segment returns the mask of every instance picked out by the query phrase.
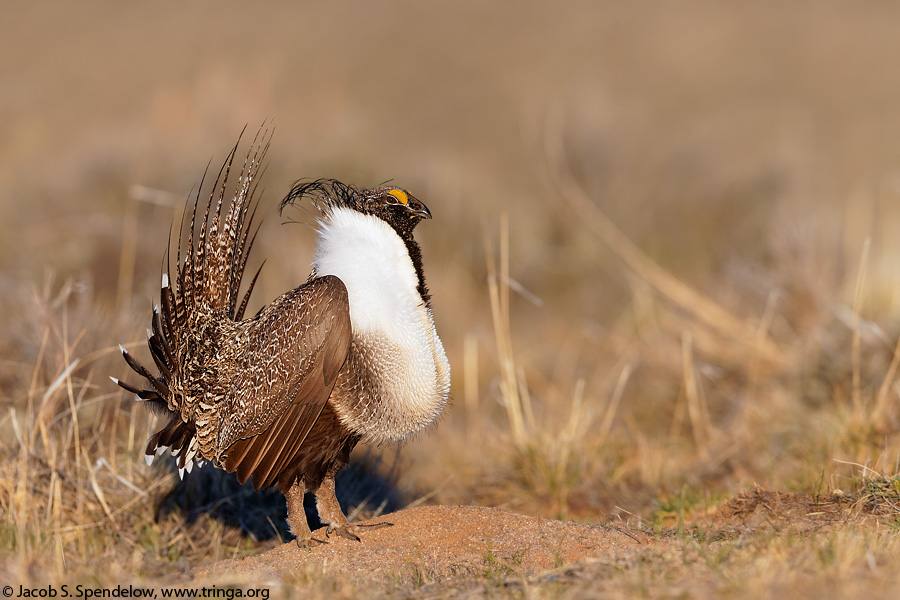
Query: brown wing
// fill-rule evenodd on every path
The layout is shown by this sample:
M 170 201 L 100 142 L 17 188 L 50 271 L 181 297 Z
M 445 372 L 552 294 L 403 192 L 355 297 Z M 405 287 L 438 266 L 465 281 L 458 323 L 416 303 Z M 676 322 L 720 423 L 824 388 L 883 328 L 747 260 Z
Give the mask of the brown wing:
M 233 395 L 220 406 L 220 425 L 217 447 L 219 463 L 229 472 L 236 471 L 241 484 L 252 475 L 254 487 L 258 489 L 272 485 L 280 472 L 300 450 L 326 403 L 348 352 L 351 336 L 348 299 L 345 286 L 336 276 L 326 276 L 313 280 L 278 299 L 255 318 L 236 343 L 227 345 L 237 350 L 231 362 Z

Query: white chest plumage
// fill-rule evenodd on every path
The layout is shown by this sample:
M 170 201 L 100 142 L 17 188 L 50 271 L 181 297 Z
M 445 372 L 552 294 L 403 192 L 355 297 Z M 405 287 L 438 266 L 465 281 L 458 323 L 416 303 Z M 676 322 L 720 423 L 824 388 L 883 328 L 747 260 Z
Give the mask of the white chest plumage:
M 332 207 L 319 222 L 319 237 L 314 262 L 316 275 L 335 275 L 342 280 L 348 292 L 354 351 L 359 354 L 356 364 L 367 372 L 372 384 L 368 390 L 356 391 L 353 398 L 337 397 L 335 407 L 341 419 L 351 430 L 373 441 L 395 441 L 403 439 L 429 425 L 440 413 L 446 403 L 450 385 L 449 364 L 434 326 L 431 312 L 417 291 L 417 274 L 404 242 L 390 226 L 380 219 L 343 207 Z

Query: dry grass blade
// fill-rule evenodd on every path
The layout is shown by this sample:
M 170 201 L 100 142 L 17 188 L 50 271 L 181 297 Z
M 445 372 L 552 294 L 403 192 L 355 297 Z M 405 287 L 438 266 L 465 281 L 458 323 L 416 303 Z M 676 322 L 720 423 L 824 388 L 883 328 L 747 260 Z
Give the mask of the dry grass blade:
M 697 448 L 704 460 L 710 460 L 709 441 L 709 427 L 707 413 L 705 409 L 696 376 L 693 358 L 692 338 L 689 332 L 685 332 L 682 337 L 682 354 L 684 389 L 686 398 L 688 415 L 690 420 L 695 443 Z
M 115 520 L 115 519 L 104 494 L 97 480 L 94 469 L 93 469 L 88 466 L 87 469 L 91 487 L 101 506 L 110 524 L 119 532 L 119 527 Z M 85 465 L 90 465 L 90 459 L 86 451 L 82 449 L 85 461 Z
M 553 123 L 549 117 L 545 133 L 545 164 L 554 188 L 609 248 L 630 268 L 671 301 L 719 334 L 740 344 L 750 353 L 756 353 L 770 365 L 785 372 L 795 364 L 796 358 L 791 350 L 776 343 L 767 336 L 760 340 L 759 329 L 736 317 L 717 303 L 699 293 L 660 266 L 635 244 L 601 211 L 577 182 L 568 165 L 560 123 Z
M 860 312 L 867 271 L 869 253 L 871 245 L 871 238 L 865 238 L 854 293 L 851 325 L 852 331 L 852 399 L 854 408 L 858 411 L 862 408 L 861 385 L 861 359 Z
M 624 365 L 620 373 L 615 387 L 606 410 L 597 435 L 597 442 L 602 445 L 608 438 L 624 392 L 633 371 L 633 365 L 629 362 Z
M 888 476 L 863 467 L 862 482 L 854 505 L 867 513 L 886 520 L 896 526 L 900 523 L 900 477 L 894 476 Z
M 522 405 L 524 401 L 514 357 L 509 314 L 508 259 L 508 223 L 505 214 L 501 221 L 500 272 L 498 271 L 490 238 L 486 230 L 483 236 L 486 256 L 488 276 L 488 286 L 495 339 L 497 346 L 497 354 L 501 370 L 501 392 L 511 427 L 514 444 L 519 448 L 524 448 L 527 444 L 529 435 L 526 429 L 527 421 L 526 417 L 531 411 Z
M 900 365 L 900 336 L 898 336 L 898 340 L 892 352 L 892 359 L 887 371 L 877 393 L 875 406 L 872 412 L 873 419 L 878 420 L 883 420 L 888 407 L 888 402 L 890 397 L 889 393 L 896 376 L 897 370 Z
M 464 401 L 467 417 L 467 435 L 471 438 L 477 437 L 480 432 L 480 427 L 478 381 L 478 348 L 477 339 L 471 335 L 465 337 L 464 348 L 464 364 L 463 368 L 464 384 Z

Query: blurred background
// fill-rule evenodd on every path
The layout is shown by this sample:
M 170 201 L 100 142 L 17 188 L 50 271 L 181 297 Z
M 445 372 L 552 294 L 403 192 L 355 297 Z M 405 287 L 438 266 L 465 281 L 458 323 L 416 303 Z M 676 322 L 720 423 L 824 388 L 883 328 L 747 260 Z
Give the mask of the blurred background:
M 307 278 L 314 239 L 312 213 L 296 209 L 279 216 L 275 207 L 295 179 L 334 177 L 368 187 L 390 180 L 424 200 L 435 217 L 417 228 L 438 326 L 453 367 L 453 404 L 437 428 L 400 452 L 397 483 L 412 500 L 485 503 L 555 517 L 602 519 L 624 511 L 650 519 L 667 516 L 667 498 L 688 486 L 698 498 L 724 497 L 755 481 L 789 490 L 847 483 L 838 458 L 890 471 L 896 465 L 898 421 L 893 383 L 900 258 L 900 5 L 878 1 L 718 2 L 405 2 L 129 3 L 91 0 L 75 3 L 28 2 L 5 6 L 0 35 L 0 402 L 13 410 L 0 421 L 7 457 L 27 451 L 71 471 L 104 458 L 109 489 L 95 510 L 115 513 L 132 498 L 110 473 L 138 482 L 142 441 L 154 424 L 105 380 L 126 373 L 115 346 L 123 342 L 140 356 L 169 230 L 208 163 L 218 167 L 246 125 L 245 144 L 262 124 L 275 127 L 259 212 L 266 218 L 253 260 L 267 260 L 255 297 L 256 308 Z M 48 466 L 38 504 L 64 493 Z M 10 490 L 26 475 L 8 466 Z
M 210 161 L 218 164 L 245 124 L 252 133 L 264 121 L 276 124 L 265 196 L 273 207 L 295 178 L 338 175 L 369 186 L 391 178 L 434 204 L 437 219 L 421 231 L 437 293 L 446 276 L 448 298 L 459 292 L 460 277 L 480 284 L 482 225 L 509 213 L 514 277 L 546 301 L 564 299 L 569 315 L 601 321 L 623 291 L 623 279 L 545 176 L 547 138 L 565 143 L 571 170 L 596 204 L 631 238 L 661 263 L 699 286 L 707 275 L 720 288 L 738 261 L 768 269 L 781 246 L 796 243 L 811 252 L 816 243 L 860 253 L 859 232 L 888 245 L 900 154 L 896 19 L 891 3 L 763 2 L 735 6 L 716 2 L 617 2 L 427 4 L 342 2 L 304 5 L 274 2 L 239 10 L 213 3 L 135 5 L 95 2 L 66 6 L 40 2 L 14 8 L 2 27 L 0 176 L 3 274 L 15 283 L 48 269 L 85 279 L 104 297 L 116 289 L 124 213 L 141 212 L 135 283 L 141 287 L 154 272 L 170 216 L 147 205 L 180 204 Z M 307 256 L 286 257 L 270 271 L 297 268 L 296 273 L 278 273 L 275 289 L 307 270 Z M 766 284 L 748 285 L 765 298 Z M 288 227 L 290 239 L 310 236 Z M 541 313 L 562 313 L 548 305 Z

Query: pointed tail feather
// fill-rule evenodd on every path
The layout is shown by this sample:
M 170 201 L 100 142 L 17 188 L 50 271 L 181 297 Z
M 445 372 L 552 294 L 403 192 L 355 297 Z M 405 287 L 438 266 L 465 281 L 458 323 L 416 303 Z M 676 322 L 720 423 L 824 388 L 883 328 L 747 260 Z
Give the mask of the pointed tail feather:
M 189 319 L 191 312 L 206 311 L 224 311 L 229 317 L 236 314 L 240 288 L 249 253 L 255 238 L 252 222 L 255 210 L 253 200 L 262 162 L 268 149 L 268 131 L 259 131 L 244 159 L 230 204 L 226 207 L 225 199 L 238 146 L 233 147 L 218 174 L 213 189 L 202 204 L 199 195 L 195 195 L 184 258 L 176 270 L 177 276 L 175 298 L 186 314 L 178 316 Z
M 153 410 L 171 417 L 166 426 L 150 438 L 146 452 L 148 459 L 167 449 L 181 456 L 178 467 L 189 471 L 195 459 L 199 461 L 196 430 L 184 405 L 186 399 L 177 391 L 185 388 L 179 385 L 189 373 L 191 363 L 202 363 L 209 357 L 197 356 L 198 339 L 202 342 L 204 332 L 199 323 L 209 319 L 242 320 L 260 271 L 256 272 L 242 297 L 240 290 L 249 255 L 259 227 L 253 225 L 256 208 L 254 197 L 261 169 L 271 138 L 270 130 L 261 128 L 244 158 L 230 202 L 226 202 L 233 165 L 240 141 L 230 151 L 205 201 L 200 197 L 209 167 L 204 174 L 190 210 L 190 223 L 184 236 L 179 234 L 174 266 L 170 261 L 169 249 L 164 254 L 159 306 L 154 307 L 148 339 L 150 353 L 159 375 L 154 375 L 120 345 L 120 350 L 129 367 L 144 380 L 145 389 L 113 378 L 114 383 L 131 393 Z

